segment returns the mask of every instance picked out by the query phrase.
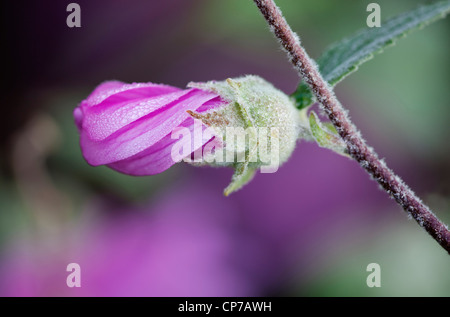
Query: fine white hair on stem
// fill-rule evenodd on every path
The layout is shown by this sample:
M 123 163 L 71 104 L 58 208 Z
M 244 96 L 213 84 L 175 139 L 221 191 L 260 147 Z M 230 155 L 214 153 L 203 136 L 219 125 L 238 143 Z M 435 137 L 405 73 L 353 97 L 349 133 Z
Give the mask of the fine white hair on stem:
M 450 254 L 450 232 L 447 226 L 440 221 L 434 214 L 396 174 L 381 160 L 373 149 L 367 145 L 356 126 L 351 122 L 347 113 L 336 97 L 332 89 L 324 79 L 318 69 L 317 65 L 308 55 L 301 45 L 299 37 L 293 32 L 273 0 L 254 0 L 273 32 L 301 77 L 306 82 L 327 115 L 346 144 L 349 153 L 394 200 L 423 228 Z

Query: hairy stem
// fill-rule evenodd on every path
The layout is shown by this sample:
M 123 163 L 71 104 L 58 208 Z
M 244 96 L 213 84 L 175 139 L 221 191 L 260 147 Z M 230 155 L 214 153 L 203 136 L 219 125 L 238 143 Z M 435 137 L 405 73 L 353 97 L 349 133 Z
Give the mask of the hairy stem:
M 315 63 L 308 55 L 301 45 L 299 39 L 287 23 L 280 10 L 275 4 L 273 0 L 254 0 L 276 37 L 280 40 L 281 45 L 286 51 L 291 61 L 303 79 L 308 85 L 328 116 L 347 146 L 349 153 L 381 186 L 408 213 L 450 254 L 450 231 L 396 174 L 391 170 L 379 158 L 373 149 L 366 144 L 357 128 L 350 120 L 346 111 L 337 99 L 331 88 L 321 75 Z

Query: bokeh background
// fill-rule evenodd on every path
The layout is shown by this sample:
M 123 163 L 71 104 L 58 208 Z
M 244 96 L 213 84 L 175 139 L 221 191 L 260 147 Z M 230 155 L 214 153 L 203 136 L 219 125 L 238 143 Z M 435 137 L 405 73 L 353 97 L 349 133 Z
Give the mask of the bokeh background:
M 260 75 L 288 94 L 293 92 L 300 81 L 251 0 L 76 1 L 81 7 L 81 28 L 68 28 L 66 7 L 71 1 L 2 1 L 1 16 L 3 50 L 0 140 L 0 296 L 450 296 L 450 260 L 447 254 L 376 185 L 356 163 L 306 142 L 300 142 L 292 158 L 274 174 L 260 174 L 242 190 L 227 198 L 221 194 L 232 174 L 232 170 L 194 167 L 180 164 L 159 175 L 148 177 L 130 177 L 102 167 L 90 167 L 81 156 L 72 111 L 100 82 L 113 79 L 129 82 L 154 82 L 183 87 L 190 81 L 218 80 L 246 74 Z M 449 53 L 450 22 L 446 19 L 414 33 L 368 63 L 336 87 L 336 93 L 367 140 L 444 221 L 450 223 L 450 92 Z M 311 56 L 315 58 L 330 44 L 366 26 L 366 5 L 373 1 L 298 0 L 277 0 L 279 5 Z M 379 0 L 383 19 L 431 1 L 405 0 Z M 68 288 L 66 266 L 73 261 L 81 265 L 81 288 Z M 368 288 L 366 266 L 374 262 L 381 265 L 381 288 Z

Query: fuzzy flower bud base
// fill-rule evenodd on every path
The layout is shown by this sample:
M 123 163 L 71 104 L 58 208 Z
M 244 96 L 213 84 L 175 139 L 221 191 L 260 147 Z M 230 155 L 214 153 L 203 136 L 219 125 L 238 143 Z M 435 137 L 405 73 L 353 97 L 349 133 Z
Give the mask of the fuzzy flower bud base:
M 225 148 L 226 158 L 231 153 L 236 155 L 236 159 L 223 161 L 223 157 L 217 157 L 217 153 L 223 156 L 222 152 L 209 153 L 213 158 L 204 158 L 211 165 L 222 165 L 235 167 L 232 183 L 225 190 L 225 196 L 240 188 L 250 180 L 259 167 L 263 173 L 275 172 L 280 164 L 284 163 L 291 155 L 295 147 L 299 134 L 301 121 L 299 114 L 292 99 L 269 83 L 258 76 L 246 76 L 222 81 L 212 81 L 205 83 L 190 83 L 188 87 L 209 91 L 218 95 L 229 103 L 227 105 L 205 113 L 189 112 L 193 117 L 200 120 L 215 131 L 215 135 L 225 142 L 221 145 Z

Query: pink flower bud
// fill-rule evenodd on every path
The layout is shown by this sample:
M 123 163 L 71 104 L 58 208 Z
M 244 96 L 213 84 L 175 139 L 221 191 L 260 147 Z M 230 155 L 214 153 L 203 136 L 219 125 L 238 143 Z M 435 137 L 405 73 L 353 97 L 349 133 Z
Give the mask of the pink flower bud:
M 93 166 L 106 165 L 120 172 L 132 175 L 151 175 L 160 173 L 176 163 L 172 158 L 171 153 L 172 145 L 180 140 L 172 140 L 171 135 L 172 131 L 179 127 L 185 127 L 191 129 L 195 134 L 194 125 L 194 120 L 187 111 L 205 112 L 228 103 L 215 93 L 195 88 L 183 90 L 172 86 L 150 83 L 138 83 L 128 84 L 116 81 L 109 81 L 98 86 L 74 111 L 75 122 L 80 132 L 80 144 L 83 155 L 87 162 Z M 192 143 L 192 153 L 209 140 L 202 140 L 201 144 Z

